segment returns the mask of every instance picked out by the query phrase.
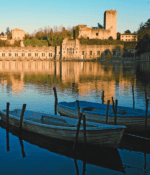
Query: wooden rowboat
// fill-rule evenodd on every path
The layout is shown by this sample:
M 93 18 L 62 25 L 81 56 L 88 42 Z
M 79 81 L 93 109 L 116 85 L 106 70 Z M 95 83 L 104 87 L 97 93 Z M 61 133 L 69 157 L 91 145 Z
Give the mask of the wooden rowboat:
M 25 111 L 22 125 L 22 129 L 42 135 L 59 139 L 70 141 L 74 141 L 75 139 L 78 121 L 77 119 L 70 118 L 62 116 L 46 114 L 32 111 Z M 91 122 L 86 121 L 86 140 L 87 144 L 97 145 L 116 148 L 119 144 L 123 135 L 124 129 L 126 128 L 125 126 L 113 125 L 109 125 Z M 14 110 L 9 112 L 9 124 L 14 126 L 19 127 L 20 121 L 21 110 L 20 109 L 16 109 Z M 80 132 L 79 130 L 78 141 L 80 143 L 84 142 L 84 136 L 83 123 L 81 120 Z M 0 111 L 1 120 L 5 121 L 6 123 L 6 110 L 2 110 L 4 111 Z
M 83 165 L 86 157 L 86 163 L 95 165 L 96 166 L 102 167 L 113 170 L 119 171 L 123 173 L 125 173 L 125 168 L 123 165 L 121 157 L 119 152 L 117 148 L 111 148 L 101 147 L 97 145 L 86 145 L 86 153 L 85 151 L 82 143 L 78 144 L 76 148 L 76 152 L 74 155 L 73 146 L 73 142 L 61 140 L 59 139 L 48 137 L 31 132 L 23 130 L 22 129 L 21 136 L 18 130 L 18 128 L 11 125 L 9 125 L 9 132 L 18 137 L 20 144 L 22 152 L 22 156 L 25 157 L 26 153 L 26 150 L 23 144 L 23 140 L 39 147 L 42 148 L 49 150 L 51 152 L 65 156 L 72 159 L 77 159 L 83 161 Z M 6 124 L 4 121 L 0 120 L 0 127 L 7 130 Z M 7 149 L 9 146 L 12 151 L 9 139 L 9 135 L 8 134 L 7 141 Z
M 126 131 L 140 131 L 145 130 L 145 122 L 146 110 L 136 109 L 127 107 L 123 107 L 119 106 L 117 108 L 117 115 L 116 113 L 117 119 L 117 124 L 119 125 L 123 125 L 127 127 Z M 86 116 L 86 120 L 94 122 L 105 123 L 106 123 L 106 113 L 107 105 L 105 104 L 96 103 L 84 101 L 79 101 L 79 104 L 81 111 L 84 107 L 84 112 L 82 113 Z M 60 114 L 61 115 L 62 115 L 74 118 L 78 118 L 78 115 L 77 102 L 61 102 L 57 104 L 57 109 Z M 110 105 L 109 107 L 107 124 L 114 124 L 114 114 L 112 106 Z M 150 111 L 148 111 L 147 116 L 147 130 L 150 130 Z

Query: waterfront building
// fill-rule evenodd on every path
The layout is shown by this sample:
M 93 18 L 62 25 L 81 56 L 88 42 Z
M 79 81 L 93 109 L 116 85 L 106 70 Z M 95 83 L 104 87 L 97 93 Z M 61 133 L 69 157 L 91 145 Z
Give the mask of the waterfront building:
M 125 34 L 120 34 L 120 40 L 128 42 L 133 42 L 138 40 L 137 37 L 137 35 L 136 34 L 128 33 L 123 33 Z

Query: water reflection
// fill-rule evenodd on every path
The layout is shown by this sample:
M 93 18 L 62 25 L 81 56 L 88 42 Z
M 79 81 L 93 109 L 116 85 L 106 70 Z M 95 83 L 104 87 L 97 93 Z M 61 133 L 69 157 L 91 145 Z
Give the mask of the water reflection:
M 70 158 L 73 158 L 75 164 L 77 175 L 79 172 L 77 163 L 77 159 L 83 161 L 83 174 L 85 174 L 86 168 L 86 163 L 91 164 L 98 166 L 103 167 L 110 169 L 119 171 L 125 173 L 124 168 L 118 151 L 119 150 L 110 148 L 110 149 L 97 146 L 87 145 L 85 153 L 83 145 L 78 143 L 76 148 L 76 152 L 74 154 L 73 147 L 73 143 L 68 141 L 64 141 L 52 138 L 49 138 L 42 136 L 26 131 L 22 130 L 22 134 L 20 135 L 18 131 L 18 128 L 15 127 L 10 125 L 9 130 L 12 134 L 18 137 L 20 142 L 22 153 L 23 159 L 26 155 L 25 154 L 23 143 L 22 140 L 24 140 L 32 144 L 39 146 L 40 148 L 44 148 L 52 152 L 59 154 L 64 155 Z M 6 129 L 6 123 L 1 120 L 0 122 L 0 126 L 5 129 Z
M 40 92 L 45 90 L 45 94 L 50 93 L 52 87 L 54 86 L 62 92 L 72 89 L 72 94 L 79 96 L 94 96 L 101 102 L 100 98 L 101 98 L 103 90 L 105 95 L 104 102 L 106 105 L 108 100 L 111 100 L 112 96 L 116 100 L 116 92 L 120 95 L 126 96 L 125 92 L 126 93 L 130 93 L 133 84 L 138 94 L 143 94 L 143 91 L 146 90 L 149 96 L 150 90 L 150 84 L 149 77 L 150 63 L 135 63 L 133 64 L 111 63 L 87 62 L 63 62 L 59 61 L 55 62 L 51 61 L 0 61 L 0 83 L 3 89 L 7 88 L 7 93 L 11 93 L 17 95 L 25 92 L 27 86 L 31 84 L 37 87 Z

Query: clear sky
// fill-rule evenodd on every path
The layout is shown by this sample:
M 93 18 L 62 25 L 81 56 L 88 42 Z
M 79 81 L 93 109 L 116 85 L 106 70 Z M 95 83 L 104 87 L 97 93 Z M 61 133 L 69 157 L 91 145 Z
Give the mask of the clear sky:
M 11 30 L 15 28 L 23 29 L 27 33 L 33 33 L 34 30 L 38 30 L 39 28 L 43 28 L 47 26 L 53 28 L 56 24 L 58 27 L 62 25 L 67 28 L 68 26 L 72 27 L 80 24 L 84 24 L 89 27 L 93 26 L 97 26 L 97 23 L 103 24 L 104 11 L 109 10 L 117 10 L 117 32 L 124 33 L 124 31 L 128 29 L 132 32 L 137 31 L 141 22 L 146 22 L 150 17 L 150 0 L 106 0 L 102 1 L 98 0 L 49 0 L 8 0 L 6 1 L 2 0 L 0 6 L 0 32 L 6 32 L 6 28 L 9 27 Z

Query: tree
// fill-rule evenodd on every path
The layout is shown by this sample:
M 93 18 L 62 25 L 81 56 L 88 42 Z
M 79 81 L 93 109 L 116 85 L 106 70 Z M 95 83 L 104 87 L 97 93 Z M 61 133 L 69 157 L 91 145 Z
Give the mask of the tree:
M 123 32 L 125 33 L 131 33 L 131 31 L 130 30 L 126 30 L 126 31 Z
M 111 35 L 108 39 L 112 41 L 113 39 L 113 37 Z
M 0 35 L 4 35 L 4 31 L 3 33 L 2 31 Z
M 137 51 L 138 55 L 139 55 L 146 52 L 149 52 L 150 44 L 150 38 L 148 34 L 147 34 L 137 43 L 136 50 L 139 50 Z
M 6 29 L 6 35 L 10 35 L 11 33 L 10 29 L 9 28 L 8 26 Z
M 150 29 L 150 19 L 148 19 L 144 26 L 146 29 Z
M 121 33 L 117 32 L 117 40 L 120 40 L 120 34 Z
M 103 29 L 103 26 L 99 23 L 98 22 L 98 27 L 96 28 L 100 28 Z

